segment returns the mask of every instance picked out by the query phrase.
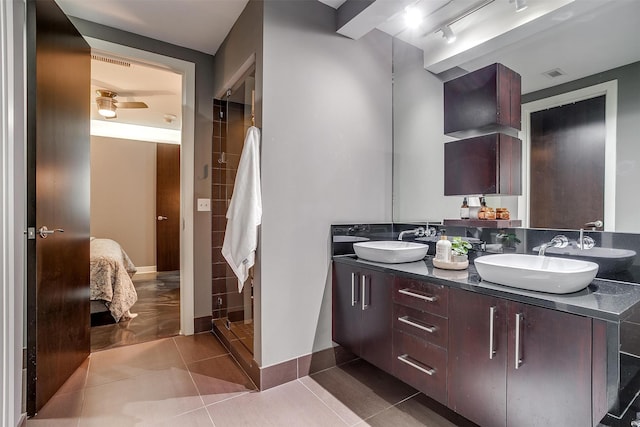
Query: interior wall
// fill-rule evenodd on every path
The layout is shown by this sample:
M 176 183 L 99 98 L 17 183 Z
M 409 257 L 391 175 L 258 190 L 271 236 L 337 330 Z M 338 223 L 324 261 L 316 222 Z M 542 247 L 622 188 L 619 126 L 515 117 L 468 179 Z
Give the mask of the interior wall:
M 91 136 L 91 235 L 98 238 L 108 238 L 117 241 L 123 248 L 137 267 L 151 267 L 156 265 L 156 211 L 156 144 L 150 142 Z
M 445 218 L 458 218 L 462 197 L 444 197 L 444 143 L 455 139 L 444 135 L 444 113 L 443 82 L 424 69 L 423 54 L 421 50 L 402 41 L 394 39 L 393 65 L 394 69 L 393 98 L 393 160 L 394 164 L 393 181 L 393 221 L 398 222 L 409 222 L 440 221 Z
M 184 196 L 195 206 L 196 198 L 211 198 L 211 182 L 210 169 L 213 105 L 213 56 L 205 53 L 185 48 L 70 16 L 71 21 L 84 36 L 90 37 L 195 63 L 196 81 L 196 99 L 194 151 L 194 194 Z M 194 210 L 193 217 L 194 231 L 193 256 L 194 278 L 194 317 L 211 316 L 211 217 L 210 212 L 198 212 Z
M 640 146 L 637 142 L 637 137 L 640 133 L 640 78 L 640 61 L 550 88 L 523 95 L 522 104 L 614 80 L 618 81 L 617 131 L 616 138 L 617 175 L 616 184 L 615 223 L 617 232 L 638 232 L 637 213 L 640 209 L 640 200 L 636 196 L 636 183 L 640 181 Z
M 260 252 L 260 300 L 262 337 L 261 366 L 268 366 L 332 346 L 331 323 L 330 224 L 344 222 L 389 222 L 391 218 L 392 172 L 392 138 L 391 37 L 377 30 L 356 41 L 335 34 L 336 10 L 319 2 L 281 0 L 264 2 L 264 27 L 262 177 L 263 215 Z

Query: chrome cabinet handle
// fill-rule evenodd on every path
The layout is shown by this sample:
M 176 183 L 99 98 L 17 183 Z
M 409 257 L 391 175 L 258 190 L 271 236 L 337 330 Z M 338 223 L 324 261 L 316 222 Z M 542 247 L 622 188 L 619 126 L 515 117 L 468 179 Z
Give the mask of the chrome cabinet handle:
M 438 299 L 437 296 L 422 295 L 417 293 L 412 292 L 408 289 L 401 289 L 400 291 L 399 289 L 399 293 L 412 297 L 424 300 L 430 302 L 434 302 Z
M 490 310 L 489 335 L 489 359 L 493 359 L 493 358 L 496 354 L 495 346 L 494 329 L 494 320 L 496 311 L 496 307 L 491 305 Z
M 352 271 L 351 276 L 351 303 L 352 307 L 356 305 L 357 302 L 356 297 L 356 293 L 355 289 L 356 283 L 356 273 Z
M 64 230 L 62 229 L 56 229 L 50 230 L 45 226 L 43 226 L 38 229 L 39 236 L 44 239 L 48 237 L 48 235 L 54 234 L 56 232 L 64 232 Z
M 362 274 L 361 287 L 362 285 L 362 302 L 361 300 L 362 306 L 362 310 L 366 310 L 369 306 L 369 304 L 366 304 L 366 275 Z
M 430 333 L 434 333 L 437 329 L 437 327 L 435 326 L 426 326 L 409 320 L 409 316 L 404 316 L 402 317 L 398 317 L 398 321 Z
M 161 216 L 160 214 L 157 218 L 158 222 L 159 221 L 167 220 L 168 218 L 165 216 Z
M 515 329 L 516 327 L 515 334 L 515 369 L 517 369 L 522 365 L 521 336 L 521 325 L 523 318 L 523 313 L 517 313 L 515 318 L 516 322 Z
M 433 368 L 425 368 L 414 362 L 410 360 L 408 355 L 407 354 L 403 354 L 403 355 L 397 357 L 398 360 L 424 373 L 431 376 L 435 374 L 436 370 Z

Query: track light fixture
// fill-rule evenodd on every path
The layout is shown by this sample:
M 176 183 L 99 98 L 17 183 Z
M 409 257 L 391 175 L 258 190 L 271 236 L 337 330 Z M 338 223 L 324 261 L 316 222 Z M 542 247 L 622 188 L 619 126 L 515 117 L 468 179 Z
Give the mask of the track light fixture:
M 441 29 L 443 36 L 443 38 L 448 42 L 446 43 L 450 44 L 456 41 L 456 36 L 453 31 L 449 25 L 444 25 Z
M 516 12 L 520 12 L 528 8 L 527 0 L 510 0 L 510 2 L 514 2 L 515 4 Z

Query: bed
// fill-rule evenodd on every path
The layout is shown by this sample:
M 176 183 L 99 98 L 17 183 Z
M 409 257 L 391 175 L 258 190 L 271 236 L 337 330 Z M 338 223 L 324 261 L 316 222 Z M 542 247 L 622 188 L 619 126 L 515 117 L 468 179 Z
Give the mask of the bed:
M 115 321 L 125 320 L 125 315 L 137 300 L 137 293 L 131 279 L 136 272 L 136 268 L 122 247 L 115 241 L 110 239 L 92 238 L 90 242 L 90 300 L 103 302 L 110 312 Z

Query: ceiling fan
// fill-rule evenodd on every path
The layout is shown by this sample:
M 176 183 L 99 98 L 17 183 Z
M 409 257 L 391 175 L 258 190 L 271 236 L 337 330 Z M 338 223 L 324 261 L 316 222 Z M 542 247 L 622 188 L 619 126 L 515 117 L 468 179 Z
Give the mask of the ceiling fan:
M 96 99 L 99 114 L 108 119 L 112 119 L 117 117 L 116 113 L 116 109 L 120 108 L 135 109 L 149 108 L 147 104 L 139 101 L 127 102 L 121 102 L 116 99 L 118 95 L 116 92 L 108 90 L 98 89 L 96 92 L 98 96 Z

